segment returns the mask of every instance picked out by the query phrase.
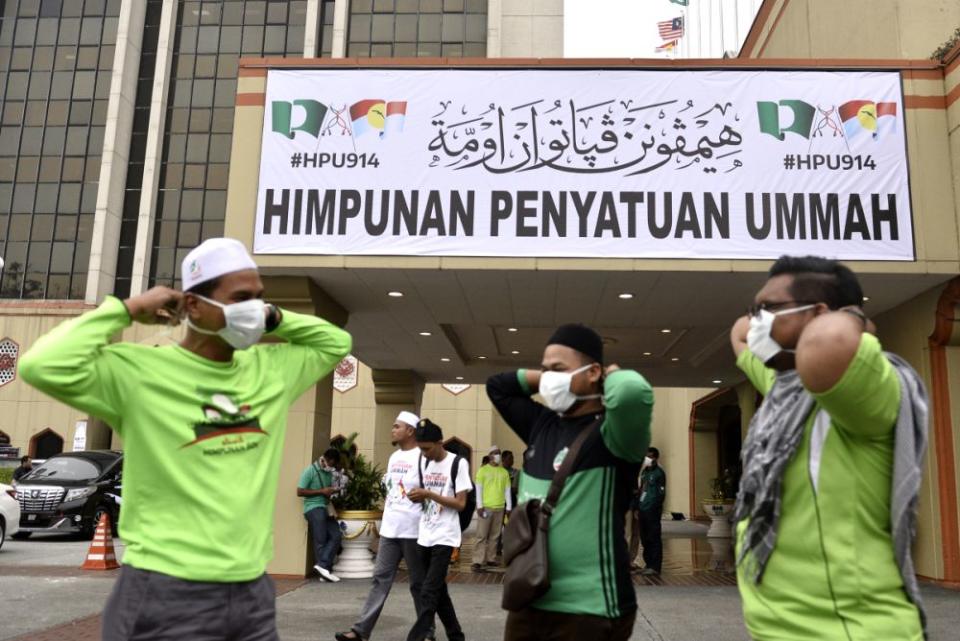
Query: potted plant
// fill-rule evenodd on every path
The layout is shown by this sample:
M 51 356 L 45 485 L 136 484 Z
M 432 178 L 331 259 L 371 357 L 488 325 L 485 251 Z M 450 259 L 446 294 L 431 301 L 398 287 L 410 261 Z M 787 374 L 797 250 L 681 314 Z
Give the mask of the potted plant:
M 732 534 L 729 518 L 734 506 L 736 490 L 736 482 L 734 478 L 733 470 L 728 468 L 722 477 L 711 478 L 711 498 L 702 500 L 701 507 L 711 520 L 711 525 L 707 537 L 724 538 L 730 538 Z
M 383 472 L 378 466 L 371 463 L 362 455 L 356 453 L 354 443 L 357 433 L 353 433 L 347 440 L 332 445 L 340 451 L 342 470 L 348 479 L 344 490 L 333 498 L 333 504 L 337 511 L 341 529 L 343 533 L 343 550 L 334 569 L 335 574 L 343 578 L 369 578 L 373 576 L 374 558 L 370 550 L 371 545 L 377 537 L 385 492 L 382 482 Z

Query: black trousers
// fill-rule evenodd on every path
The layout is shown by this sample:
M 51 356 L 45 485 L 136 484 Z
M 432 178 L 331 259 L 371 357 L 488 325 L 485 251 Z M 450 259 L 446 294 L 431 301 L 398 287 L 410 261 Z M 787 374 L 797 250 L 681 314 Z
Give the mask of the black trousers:
M 643 557 L 645 566 L 661 573 L 663 553 L 661 530 L 661 510 L 639 510 L 640 531 L 641 543 L 643 547 Z
M 422 641 L 432 632 L 435 616 L 439 618 L 445 629 L 446 635 L 449 641 L 464 641 L 465 637 L 458 620 L 447 588 L 446 577 L 453 549 L 449 546 L 439 546 L 425 547 L 417 545 L 422 565 L 425 569 L 420 596 L 420 611 L 414 624 L 407 637 L 407 641 Z
M 636 610 L 614 619 L 591 615 L 572 614 L 528 608 L 521 611 L 508 613 L 503 641 L 628 641 L 632 633 L 636 616 Z

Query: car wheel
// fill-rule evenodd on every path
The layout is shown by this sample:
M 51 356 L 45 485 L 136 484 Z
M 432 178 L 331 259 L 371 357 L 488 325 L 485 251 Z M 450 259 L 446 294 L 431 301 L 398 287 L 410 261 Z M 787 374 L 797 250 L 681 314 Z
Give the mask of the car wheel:
M 6 536 L 6 527 L 4 519 L 0 519 L 0 549 L 2 549 Z

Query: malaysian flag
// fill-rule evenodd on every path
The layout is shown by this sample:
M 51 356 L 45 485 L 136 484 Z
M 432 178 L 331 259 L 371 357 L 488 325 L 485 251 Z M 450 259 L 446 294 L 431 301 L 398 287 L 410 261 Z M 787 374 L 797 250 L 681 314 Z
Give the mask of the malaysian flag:
M 676 17 L 671 20 L 663 21 L 657 23 L 659 34 L 664 40 L 671 40 L 683 37 L 684 33 L 684 22 L 683 17 Z

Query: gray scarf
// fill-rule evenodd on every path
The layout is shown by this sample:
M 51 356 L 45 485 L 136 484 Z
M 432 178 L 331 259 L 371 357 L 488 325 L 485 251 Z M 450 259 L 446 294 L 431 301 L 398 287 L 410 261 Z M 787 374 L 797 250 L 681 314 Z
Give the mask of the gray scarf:
M 775 546 L 781 506 L 782 482 L 785 469 L 800 446 L 807 420 L 814 406 L 814 398 L 804 389 L 796 370 L 777 373 L 776 381 L 751 423 L 742 454 L 744 468 L 733 516 L 734 521 L 749 519 L 737 562 L 746 564 L 756 583 L 760 583 L 767 562 Z M 918 375 L 904 360 L 893 354 L 885 353 L 899 379 L 901 390 L 901 402 L 896 424 L 891 503 L 891 528 L 895 554 L 908 598 L 917 606 L 925 629 L 925 617 L 910 551 L 916 528 L 916 513 L 922 474 L 922 463 L 926 448 L 928 407 L 926 390 Z

